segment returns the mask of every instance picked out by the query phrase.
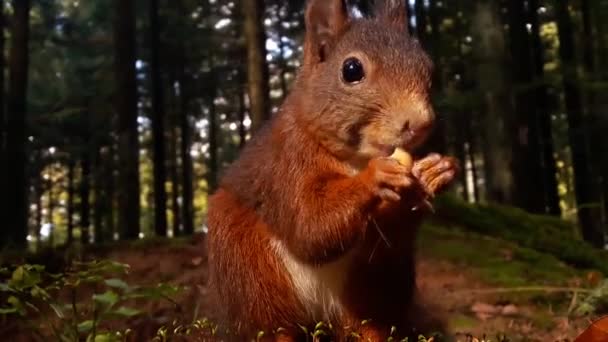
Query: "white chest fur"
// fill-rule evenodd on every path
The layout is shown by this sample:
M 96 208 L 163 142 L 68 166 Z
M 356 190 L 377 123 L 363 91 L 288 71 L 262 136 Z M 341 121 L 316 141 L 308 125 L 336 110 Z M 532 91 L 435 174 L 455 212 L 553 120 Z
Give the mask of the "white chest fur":
M 291 279 L 297 294 L 299 298 L 314 320 L 333 320 L 334 317 L 339 316 L 342 310 L 342 298 L 347 281 L 348 273 L 353 261 L 354 251 L 352 251 L 335 262 L 318 267 L 314 267 L 301 262 L 291 254 L 281 241 L 277 240 L 273 240 L 272 245 L 280 259 L 283 263 Z

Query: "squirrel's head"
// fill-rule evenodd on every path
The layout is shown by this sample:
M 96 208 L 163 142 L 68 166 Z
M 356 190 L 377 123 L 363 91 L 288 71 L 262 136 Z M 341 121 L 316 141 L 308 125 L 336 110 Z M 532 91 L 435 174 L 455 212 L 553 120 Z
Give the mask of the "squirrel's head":
M 297 98 L 302 99 L 298 106 L 303 107 L 300 116 L 328 147 L 347 158 L 364 159 L 390 155 L 397 146 L 411 151 L 425 140 L 433 126 L 434 114 L 430 101 L 432 62 L 416 40 L 409 35 L 405 0 L 377 0 L 373 17 L 367 18 L 355 18 L 350 16 L 344 0 L 309 0 L 306 12 L 306 33 L 304 47 L 304 60 L 297 86 Z

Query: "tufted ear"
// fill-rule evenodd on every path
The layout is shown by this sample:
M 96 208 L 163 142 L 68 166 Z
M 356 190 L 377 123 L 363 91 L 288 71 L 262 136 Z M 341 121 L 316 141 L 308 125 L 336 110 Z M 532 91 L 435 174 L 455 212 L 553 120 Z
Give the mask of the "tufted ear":
M 310 0 L 307 7 L 306 14 L 306 33 L 304 57 L 305 64 L 309 65 L 325 61 L 338 40 L 340 35 L 345 31 L 349 24 L 349 18 L 346 5 L 345 0 Z
M 379 19 L 388 21 L 391 24 L 408 33 L 409 29 L 408 22 L 408 16 L 406 2 L 407 0 L 375 0 L 375 11 L 376 15 Z

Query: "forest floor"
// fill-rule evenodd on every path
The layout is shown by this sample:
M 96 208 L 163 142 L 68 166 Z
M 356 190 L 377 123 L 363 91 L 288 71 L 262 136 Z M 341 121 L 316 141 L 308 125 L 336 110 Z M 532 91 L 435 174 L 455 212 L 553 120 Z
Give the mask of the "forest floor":
M 552 292 L 552 287 L 580 286 L 585 280 L 586 273 L 571 268 L 561 263 L 554 257 L 516 246 L 512 243 L 469 232 L 435 226 L 426 226 L 422 231 L 419 247 L 418 286 L 425 297 L 439 305 L 449 320 L 452 331 L 461 341 L 465 341 L 468 334 L 481 338 L 486 336 L 495 342 L 497 334 L 504 333 L 512 341 L 571 341 L 590 325 L 592 318 L 569 318 L 566 312 L 572 301 L 572 293 Z M 186 321 L 197 311 L 196 317 L 213 318 L 213 309 L 205 285 L 207 275 L 206 260 L 200 235 L 194 241 L 165 244 L 159 242 L 143 244 L 137 248 L 122 248 L 114 249 L 104 256 L 132 266 L 128 278 L 129 283 L 148 284 L 163 282 L 191 287 L 175 301 L 180 305 L 177 309 L 165 303 L 147 307 L 146 311 L 156 320 L 154 325 L 150 325 L 149 317 L 132 322 L 140 329 L 146 327 L 152 334 L 157 325 L 170 324 L 172 319 L 181 313 Z M 532 286 L 541 288 L 530 292 Z
M 574 289 L 590 289 L 599 286 L 602 276 L 596 269 L 606 274 L 608 254 L 591 248 L 571 237 L 572 227 L 557 219 L 531 215 L 509 208 L 473 206 L 453 201 L 445 201 L 440 206 L 438 215 L 421 228 L 418 244 L 418 286 L 422 295 L 439 306 L 458 341 L 466 341 L 469 334 L 479 338 L 486 336 L 492 341 L 497 341 L 497 334 L 506 335 L 509 341 L 572 341 L 590 325 L 595 317 L 571 315 L 572 309 L 581 303 L 584 293 L 575 294 Z M 120 322 L 118 326 L 107 327 L 118 329 L 130 328 L 136 333 L 135 341 L 147 341 L 157 334 L 159 327 L 174 327 L 175 322 L 192 322 L 196 319 L 214 319 L 214 308 L 207 287 L 207 261 L 202 234 L 190 239 L 155 239 L 97 247 L 88 247 L 83 256 L 87 259 L 108 259 L 130 265 L 130 269 L 124 280 L 130 285 L 152 286 L 161 283 L 188 287 L 169 301 L 137 301 L 131 305 L 146 313 Z M 27 332 L 19 325 L 3 329 L 0 323 L 0 340 L 33 341 L 26 337 L 22 339 L 16 338 Z M 79 294 L 79 300 L 91 299 L 91 292 Z M 46 322 L 54 313 L 48 312 L 40 321 Z

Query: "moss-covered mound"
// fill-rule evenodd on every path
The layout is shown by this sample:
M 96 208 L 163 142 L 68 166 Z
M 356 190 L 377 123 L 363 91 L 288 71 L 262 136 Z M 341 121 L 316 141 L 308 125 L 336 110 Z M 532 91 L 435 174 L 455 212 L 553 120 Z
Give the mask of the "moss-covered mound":
M 514 242 L 519 246 L 524 247 L 552 255 L 567 264 L 579 269 L 593 269 L 608 275 L 608 251 L 598 250 L 582 240 L 575 234 L 576 230 L 575 225 L 554 217 L 530 214 L 524 211 L 515 208 L 491 204 L 487 205 L 472 205 L 451 196 L 444 196 L 436 199 L 435 205 L 437 212 L 435 218 L 436 222 L 445 226 L 455 225 L 467 230 L 490 236 Z

